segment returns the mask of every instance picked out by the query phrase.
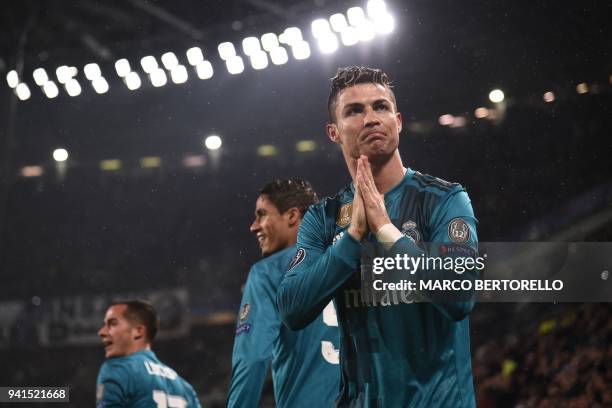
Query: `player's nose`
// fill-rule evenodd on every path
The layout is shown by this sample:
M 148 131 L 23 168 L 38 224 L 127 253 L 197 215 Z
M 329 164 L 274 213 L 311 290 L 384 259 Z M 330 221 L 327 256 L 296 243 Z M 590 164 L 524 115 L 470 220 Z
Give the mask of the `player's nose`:
M 98 333 L 98 337 L 99 336 L 103 338 L 106 334 L 105 326 L 103 326 L 99 329 Z
M 364 118 L 365 125 L 366 127 L 370 127 L 375 126 L 380 124 L 380 120 L 375 110 L 371 108 L 366 108 Z
M 261 229 L 259 222 L 256 218 L 252 223 L 250 227 L 250 231 L 253 233 L 255 233 Z

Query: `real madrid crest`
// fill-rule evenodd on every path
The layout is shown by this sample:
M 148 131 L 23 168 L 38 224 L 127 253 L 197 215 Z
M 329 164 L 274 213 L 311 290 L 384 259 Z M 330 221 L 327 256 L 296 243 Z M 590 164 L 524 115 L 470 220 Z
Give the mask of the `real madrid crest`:
M 405 236 L 413 239 L 416 243 L 420 242 L 421 238 L 417 223 L 414 221 L 410 220 L 403 223 L 401 232 Z
M 351 220 L 353 203 L 352 205 L 352 201 L 351 203 L 345 204 L 341 207 L 340 208 L 337 217 L 336 221 L 336 225 L 341 228 L 343 228 L 350 224 Z
M 246 303 L 245 303 L 242 308 L 239 317 L 240 323 L 243 323 L 246 319 L 248 316 L 250 309 L 250 304 Z

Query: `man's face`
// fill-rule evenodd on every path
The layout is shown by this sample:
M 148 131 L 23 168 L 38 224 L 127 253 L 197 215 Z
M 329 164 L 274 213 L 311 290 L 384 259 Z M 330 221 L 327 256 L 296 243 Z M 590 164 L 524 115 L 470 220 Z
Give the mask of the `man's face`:
M 262 195 L 257 198 L 255 213 L 255 219 L 250 227 L 250 231 L 255 233 L 263 256 L 266 256 L 290 246 L 292 242 L 291 237 L 294 233 L 291 228 L 291 221 L 289 218 L 289 211 L 282 214 L 278 211 L 277 207 L 268 199 L 266 195 Z
M 105 346 L 105 357 L 108 358 L 125 356 L 137 351 L 136 339 L 142 337 L 142 326 L 138 327 L 123 317 L 128 306 L 119 304 L 111 306 L 107 311 L 104 319 L 104 323 L 98 333 L 102 340 Z
M 327 131 L 330 139 L 341 146 L 345 158 L 350 158 L 356 160 L 362 155 L 366 155 L 373 163 L 390 157 L 398 147 L 402 121 L 400 113 L 396 112 L 395 104 L 389 90 L 382 85 L 369 83 L 355 85 L 344 89 L 337 96 L 335 108 L 336 124 L 328 124 Z

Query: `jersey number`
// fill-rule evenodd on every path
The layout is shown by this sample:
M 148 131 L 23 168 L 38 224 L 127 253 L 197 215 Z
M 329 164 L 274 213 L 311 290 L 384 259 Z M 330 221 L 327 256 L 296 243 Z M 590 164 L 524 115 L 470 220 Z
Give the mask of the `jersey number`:
M 328 341 L 321 341 L 321 351 L 324 358 L 328 363 L 333 364 L 339 364 L 339 350 L 335 348 L 332 342 Z M 338 327 L 337 317 L 333 301 L 330 302 L 323 311 L 323 321 L 327 326 Z
M 157 408 L 187 408 L 188 406 L 187 401 L 183 397 L 175 395 L 170 395 L 160 390 L 153 390 L 153 400 L 156 402 Z

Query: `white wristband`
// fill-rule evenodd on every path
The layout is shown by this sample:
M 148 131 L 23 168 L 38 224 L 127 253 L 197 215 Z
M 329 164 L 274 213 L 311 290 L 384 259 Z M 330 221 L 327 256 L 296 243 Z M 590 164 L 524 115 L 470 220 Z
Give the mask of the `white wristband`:
M 376 238 L 379 242 L 384 244 L 387 249 L 391 247 L 396 242 L 404 235 L 391 223 L 387 223 L 380 228 L 376 233 Z

